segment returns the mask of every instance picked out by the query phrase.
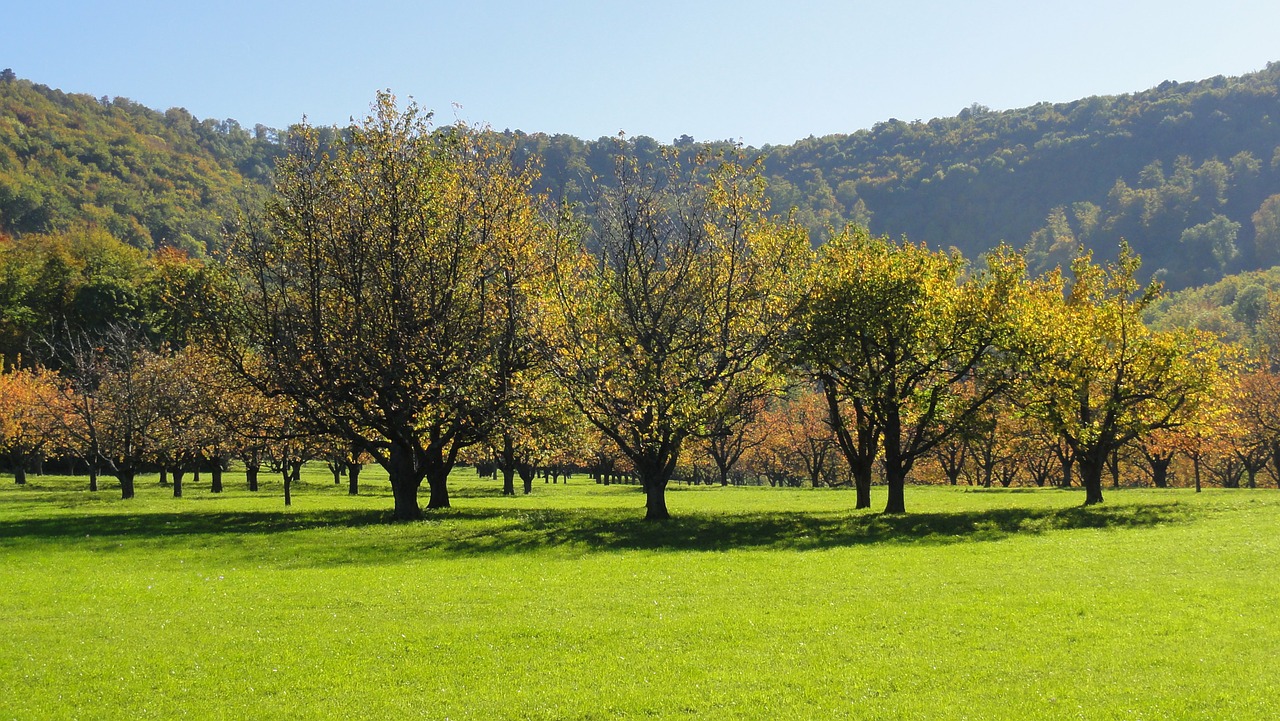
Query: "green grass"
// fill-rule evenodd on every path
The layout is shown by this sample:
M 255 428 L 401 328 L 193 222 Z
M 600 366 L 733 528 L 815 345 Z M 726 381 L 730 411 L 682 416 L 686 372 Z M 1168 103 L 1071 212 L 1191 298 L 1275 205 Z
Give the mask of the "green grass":
M 0 718 L 682 718 L 1272 718 L 1280 716 L 1280 492 L 1112 491 L 1104 508 L 1082 510 L 1080 493 L 909 488 L 905 518 L 853 511 L 851 492 L 746 488 L 675 489 L 669 493 L 670 524 L 642 523 L 643 498 L 634 487 L 537 483 L 532 497 L 501 498 L 496 483 L 462 475 L 455 482 L 454 508 L 413 524 L 389 523 L 390 488 L 373 468 L 363 476 L 365 495 L 351 499 L 319 469 L 307 473 L 290 509 L 283 509 L 278 482 L 250 495 L 235 474 L 219 497 L 188 481 L 187 498 L 174 500 L 150 478 L 139 479 L 139 498 L 122 502 L 108 481 L 97 495 L 81 490 L 85 480 L 34 476 L 28 487 L 0 486 Z

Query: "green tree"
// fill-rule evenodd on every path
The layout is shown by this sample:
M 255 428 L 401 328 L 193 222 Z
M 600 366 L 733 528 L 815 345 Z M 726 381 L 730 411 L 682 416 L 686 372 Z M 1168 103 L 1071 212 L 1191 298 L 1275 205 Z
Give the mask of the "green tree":
M 1180 237 L 1180 243 L 1189 256 L 1195 258 L 1203 277 L 1216 278 L 1224 274 L 1239 255 L 1236 241 L 1241 225 L 1224 216 L 1215 214 L 1210 221 L 1190 227 L 1183 231 Z
M 1264 266 L 1270 266 L 1280 262 L 1280 193 L 1267 198 L 1252 216 L 1252 220 L 1255 230 L 1255 246 L 1258 262 Z

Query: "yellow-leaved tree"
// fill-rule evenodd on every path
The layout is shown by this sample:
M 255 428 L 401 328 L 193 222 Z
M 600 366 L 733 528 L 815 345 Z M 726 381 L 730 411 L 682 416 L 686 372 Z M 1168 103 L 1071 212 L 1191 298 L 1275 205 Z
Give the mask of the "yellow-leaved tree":
M 544 237 L 530 190 L 533 172 L 516 166 L 500 136 L 459 125 L 433 130 L 428 115 L 412 105 L 401 111 L 390 93 L 381 93 L 369 117 L 322 144 L 322 133 L 304 126 L 295 133 L 290 155 L 277 168 L 275 189 L 261 218 L 249 217 L 236 234 L 228 264 L 235 282 L 211 284 L 222 292 L 210 302 L 219 311 L 207 322 L 205 341 L 262 394 L 289 399 L 309 433 L 343 440 L 356 453 L 366 453 L 389 472 L 397 519 L 420 518 L 417 494 L 424 478 L 430 489 L 429 508 L 449 507 L 448 476 L 462 449 L 489 438 L 512 396 L 511 377 L 532 360 L 510 331 L 523 329 L 524 296 L 531 284 L 525 260 L 546 255 L 525 250 Z
M 1238 352 L 1207 333 L 1190 329 L 1155 332 L 1143 325 L 1142 312 L 1158 297 L 1159 284 L 1142 286 L 1135 277 L 1141 261 L 1123 244 L 1116 262 L 1103 266 L 1093 263 L 1091 252 L 1081 252 L 1072 263 L 1072 279 L 1068 288 L 1058 272 L 1051 275 L 1019 318 L 1031 363 L 1016 396 L 1023 412 L 1048 424 L 1071 447 L 1086 494 L 1085 505 L 1103 502 L 1101 477 L 1109 457 L 1126 444 L 1147 438 L 1154 432 L 1193 424 L 1217 396 L 1225 396 Z
M 855 479 L 857 508 L 869 507 L 872 463 L 882 456 L 888 488 L 887 513 L 905 513 L 904 484 L 915 463 L 964 429 L 990 400 L 1009 386 L 1019 354 L 1014 351 L 1013 322 L 1023 298 L 1024 265 L 1021 257 L 1002 248 L 992 253 L 985 267 L 968 274 L 964 260 L 956 253 L 932 251 L 925 246 L 873 237 L 860 228 L 850 228 L 827 243 L 814 267 L 813 288 L 802 309 L 790 346 L 793 361 L 822 385 L 828 402 L 830 420 Z
M 683 164 L 672 154 L 661 167 L 643 167 L 633 157 L 619 156 L 616 185 L 602 192 L 591 230 L 562 234 L 557 263 L 557 287 L 544 316 L 551 366 L 579 410 L 631 463 L 646 492 L 646 520 L 668 519 L 665 491 L 687 440 L 712 431 L 730 397 L 757 380 L 788 324 L 803 288 L 802 275 L 811 253 L 806 232 L 794 223 L 769 217 L 763 182 L 757 167 L 703 153 Z

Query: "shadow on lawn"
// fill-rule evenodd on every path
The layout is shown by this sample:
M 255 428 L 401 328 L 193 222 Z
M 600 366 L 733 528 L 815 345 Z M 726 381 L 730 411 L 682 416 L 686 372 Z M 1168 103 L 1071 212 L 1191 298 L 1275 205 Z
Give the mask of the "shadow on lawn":
M 941 544 L 971 541 L 986 541 L 1055 530 L 1140 527 L 1185 520 L 1190 509 L 1174 504 L 1057 509 L 1003 509 L 898 515 L 779 512 L 683 515 L 663 523 L 648 523 L 636 517 L 578 511 L 538 511 L 507 517 L 509 523 L 472 530 L 465 523 L 447 538 L 441 538 L 435 547 L 458 553 L 507 552 L 559 546 L 599 549 L 697 551 L 723 551 L 739 548 L 761 548 L 807 550 L 874 544 L 903 543 Z
M 171 513 L 125 513 L 66 515 L 0 522 L 0 539 L 35 538 L 81 538 L 126 537 L 156 538 L 201 535 L 272 533 L 318 528 L 368 526 L 386 522 L 387 514 L 376 511 L 333 510 L 327 511 L 292 513 L 274 511 L 218 512 L 195 511 Z
M 324 539 L 301 537 L 277 550 L 289 553 L 288 562 L 312 565 L 397 563 L 420 555 L 498 555 L 558 548 L 586 551 L 632 550 L 716 552 L 742 548 L 790 550 L 812 550 L 863 545 L 917 543 L 932 544 L 983 541 L 1069 529 L 1133 528 L 1186 520 L 1191 510 L 1176 503 L 1057 509 L 1002 509 L 912 514 L 763 512 L 734 514 L 687 514 L 659 524 L 640 520 L 637 509 L 578 509 L 560 510 L 458 509 L 430 513 L 423 523 L 391 524 L 385 512 L 340 510 L 309 512 L 204 512 L 82 515 L 0 522 L 0 542 L 18 540 L 83 539 L 119 541 L 124 538 L 188 544 L 197 536 L 238 536 L 245 542 L 251 535 L 324 528 L 364 528 L 358 539 Z

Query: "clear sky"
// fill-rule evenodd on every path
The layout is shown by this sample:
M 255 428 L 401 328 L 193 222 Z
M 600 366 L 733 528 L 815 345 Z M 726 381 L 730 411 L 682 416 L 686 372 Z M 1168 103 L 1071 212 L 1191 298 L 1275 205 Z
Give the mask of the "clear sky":
M 183 106 L 197 116 L 284 127 L 306 116 L 315 124 L 343 123 L 364 113 L 380 87 L 415 99 L 440 117 L 527 131 L 564 132 L 590 139 L 623 131 L 668 142 L 684 133 L 701 140 L 734 139 L 753 145 L 789 143 L 806 136 L 855 131 L 891 117 L 907 120 L 948 116 L 975 102 L 997 109 L 1147 89 L 1166 79 L 1191 80 L 1250 72 L 1280 58 L 1280 0 L 1086 0 L 1046 3 L 1035 0 L 702 2 L 698 0 L 511 2 L 506 0 L 306 2 L 185 1 L 137 2 L 0 0 L 0 64 L 25 78 L 70 92 L 127 97 L 156 109 Z

